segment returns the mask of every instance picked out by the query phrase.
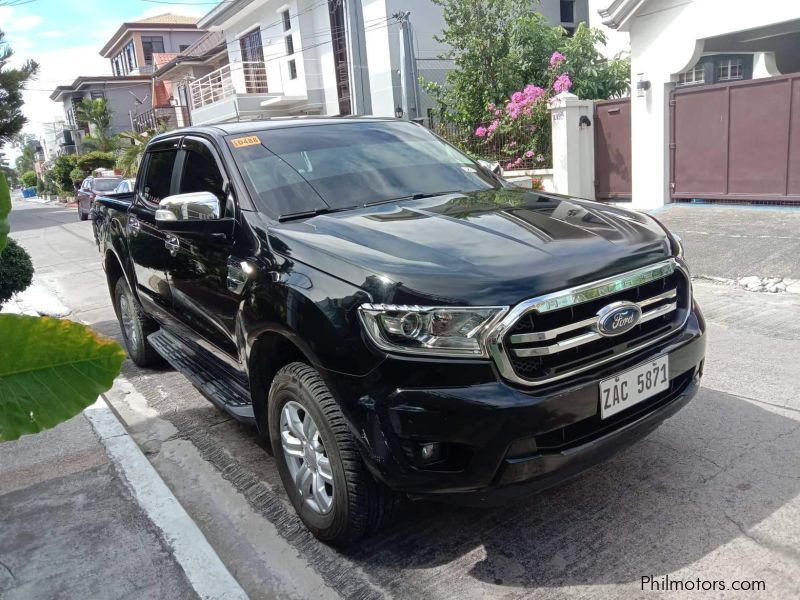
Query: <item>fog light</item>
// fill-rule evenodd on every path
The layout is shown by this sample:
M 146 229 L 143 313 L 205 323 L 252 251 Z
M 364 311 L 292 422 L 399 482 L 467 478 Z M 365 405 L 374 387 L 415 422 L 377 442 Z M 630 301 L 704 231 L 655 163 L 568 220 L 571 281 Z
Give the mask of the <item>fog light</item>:
M 440 452 L 438 443 L 435 442 L 431 443 L 427 443 L 420 446 L 420 457 L 422 461 L 426 463 L 431 462 L 438 459 Z

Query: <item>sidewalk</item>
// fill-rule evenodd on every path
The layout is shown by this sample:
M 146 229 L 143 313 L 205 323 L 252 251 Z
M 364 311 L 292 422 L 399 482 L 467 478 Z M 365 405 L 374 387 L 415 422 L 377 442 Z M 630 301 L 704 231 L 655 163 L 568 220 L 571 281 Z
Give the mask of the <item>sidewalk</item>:
M 241 599 L 246 595 L 104 401 L 100 400 L 81 414 L 55 428 L 0 445 L 0 598 L 11 600 L 78 598 L 167 598 L 180 600 L 192 598 Z M 36 315 L 66 316 L 70 312 L 41 278 L 36 275 L 31 287 L 4 306 L 1 312 Z
M 197 598 L 183 571 L 148 517 L 131 496 L 86 417 L 82 414 L 51 430 L 0 445 L 0 530 L 0 597 L 7 599 L 156 597 L 182 599 Z

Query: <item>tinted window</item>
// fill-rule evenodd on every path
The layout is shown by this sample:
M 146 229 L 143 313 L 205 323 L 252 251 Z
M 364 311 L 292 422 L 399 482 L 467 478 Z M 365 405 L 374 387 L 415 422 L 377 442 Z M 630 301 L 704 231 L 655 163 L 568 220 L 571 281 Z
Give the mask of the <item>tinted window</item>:
M 212 153 L 205 144 L 192 140 L 186 140 L 184 147 L 186 152 L 179 193 L 186 193 L 204 191 L 210 192 L 217 196 L 221 202 L 224 201 L 224 180 Z
M 346 208 L 420 194 L 489 189 L 499 185 L 495 180 L 478 169 L 473 161 L 423 128 L 407 122 L 365 122 L 307 126 L 268 130 L 246 139 L 260 138 L 261 144 L 249 144 L 233 150 L 253 193 L 258 208 L 273 216 L 277 216 L 326 208 Z
M 167 150 L 150 153 L 145 180 L 143 181 L 142 194 L 145 200 L 157 205 L 159 201 L 170 194 L 171 181 L 173 168 L 177 154 L 177 150 Z

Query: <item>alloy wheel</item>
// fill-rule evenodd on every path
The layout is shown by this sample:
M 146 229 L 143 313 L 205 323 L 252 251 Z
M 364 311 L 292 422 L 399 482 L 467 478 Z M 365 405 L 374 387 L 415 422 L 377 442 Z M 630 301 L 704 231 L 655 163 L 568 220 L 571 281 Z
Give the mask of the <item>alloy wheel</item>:
M 281 410 L 280 427 L 281 443 L 285 459 L 297 492 L 305 504 L 316 513 L 323 514 L 329 513 L 333 505 L 334 484 L 332 467 L 316 424 L 310 414 L 298 402 L 288 401 Z
M 130 303 L 127 297 L 124 294 L 120 296 L 119 304 L 121 320 L 125 335 L 130 342 L 131 346 L 136 346 L 138 339 L 137 329 L 135 325 Z

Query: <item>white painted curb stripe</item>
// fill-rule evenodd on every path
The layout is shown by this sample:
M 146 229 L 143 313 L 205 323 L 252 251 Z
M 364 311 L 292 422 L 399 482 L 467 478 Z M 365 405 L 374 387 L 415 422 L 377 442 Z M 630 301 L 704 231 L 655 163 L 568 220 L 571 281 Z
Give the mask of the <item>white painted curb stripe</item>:
M 86 409 L 84 413 L 101 439 L 120 474 L 132 491 L 137 501 L 153 523 L 161 530 L 164 539 L 173 552 L 176 560 L 183 569 L 191 585 L 200 598 L 211 600 L 247 600 L 247 595 L 222 562 L 195 523 L 177 500 L 101 396 L 94 404 Z

